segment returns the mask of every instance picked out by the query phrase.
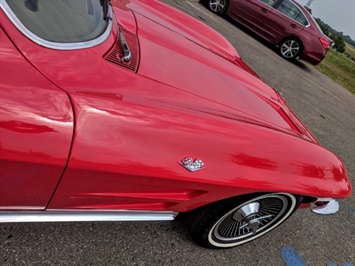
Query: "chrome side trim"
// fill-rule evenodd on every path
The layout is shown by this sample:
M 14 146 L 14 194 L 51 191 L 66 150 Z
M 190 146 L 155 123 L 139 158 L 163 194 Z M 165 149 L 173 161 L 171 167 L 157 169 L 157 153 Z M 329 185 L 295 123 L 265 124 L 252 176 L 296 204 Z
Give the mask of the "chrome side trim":
M 6 15 L 19 31 L 29 39 L 39 45 L 48 48 L 59 50 L 74 50 L 93 47 L 98 45 L 102 43 L 107 40 L 111 33 L 113 24 L 112 19 L 113 12 L 111 7 L 109 4 L 109 21 L 106 29 L 104 33 L 95 39 L 83 42 L 69 43 L 60 43 L 48 41 L 39 37 L 26 28 L 16 16 L 8 5 L 5 0 L 0 0 L 0 6 Z
M 315 203 L 316 207 L 315 207 L 311 210 L 315 213 L 325 215 L 334 214 L 338 212 L 340 208 L 340 205 L 338 201 L 334 199 L 330 198 L 319 198 Z
M 102 211 L 80 211 L 73 211 L 69 210 L 63 211 L 52 210 L 48 211 L 0 211 L 0 223 L 23 222 L 70 222 L 93 221 L 161 221 L 174 220 L 178 213 L 174 212 L 166 211 L 132 211 L 122 210 L 114 211 L 110 210 Z
M 3 211 L 43 211 L 45 210 L 45 206 L 0 206 L 0 212 Z

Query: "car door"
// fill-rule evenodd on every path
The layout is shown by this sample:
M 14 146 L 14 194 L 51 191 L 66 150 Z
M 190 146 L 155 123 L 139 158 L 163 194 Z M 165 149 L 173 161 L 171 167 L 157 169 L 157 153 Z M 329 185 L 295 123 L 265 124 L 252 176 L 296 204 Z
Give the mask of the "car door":
M 70 101 L 66 93 L 59 89 L 47 79 L 25 59 L 4 31 L 0 28 L 0 63 L 1 67 L 0 76 L 0 210 L 44 210 L 53 194 L 66 166 L 73 136 L 73 113 Z
M 292 36 L 297 36 L 299 32 L 303 30 L 309 23 L 302 11 L 291 1 L 287 0 L 281 0 L 274 5 L 271 11 L 266 19 L 262 23 L 264 30 L 268 36 L 269 40 L 276 44 L 285 37 Z
M 264 35 L 263 23 L 267 18 L 272 9 L 272 6 L 276 4 L 279 0 L 232 0 L 230 4 L 229 11 L 229 15 L 237 20 L 241 23 L 262 35 Z

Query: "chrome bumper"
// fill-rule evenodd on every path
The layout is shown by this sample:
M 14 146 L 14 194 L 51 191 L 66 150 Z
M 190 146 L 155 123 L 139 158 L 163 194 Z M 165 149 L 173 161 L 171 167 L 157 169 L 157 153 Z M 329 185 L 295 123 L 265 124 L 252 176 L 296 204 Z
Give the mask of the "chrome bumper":
M 338 201 L 332 198 L 318 198 L 318 200 L 314 203 L 315 205 L 316 206 L 312 208 L 312 211 L 315 213 L 325 215 L 338 213 L 340 206 Z

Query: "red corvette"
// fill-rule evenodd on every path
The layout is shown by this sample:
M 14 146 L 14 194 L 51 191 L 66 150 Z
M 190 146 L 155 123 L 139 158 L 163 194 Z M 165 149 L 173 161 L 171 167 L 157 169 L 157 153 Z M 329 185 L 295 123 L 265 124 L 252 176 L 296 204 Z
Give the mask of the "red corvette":
M 336 155 L 323 148 L 288 107 L 280 95 L 261 81 L 255 73 L 242 61 L 233 47 L 219 34 L 197 21 L 157 1 L 147 0 L 115 1 L 101 0 L 55 1 L 33 0 L 0 0 L 1 9 L 0 52 L 1 73 L 0 90 L 0 170 L 0 222 L 158 220 L 172 220 L 180 213 L 187 213 L 190 232 L 194 240 L 202 246 L 225 248 L 239 245 L 264 235 L 286 220 L 297 208 L 316 203 L 317 213 L 335 213 L 339 207 L 336 199 L 350 196 L 352 190 L 344 165 Z

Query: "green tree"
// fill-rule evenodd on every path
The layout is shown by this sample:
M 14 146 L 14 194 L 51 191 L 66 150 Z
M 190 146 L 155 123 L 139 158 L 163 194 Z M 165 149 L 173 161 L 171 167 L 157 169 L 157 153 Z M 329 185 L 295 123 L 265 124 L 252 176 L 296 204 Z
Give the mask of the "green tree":
M 334 38 L 334 43 L 335 43 L 334 47 L 338 52 L 343 53 L 345 52 L 345 44 L 344 40 L 343 35 L 337 35 L 335 39 Z
M 325 35 L 329 36 L 329 26 L 326 24 L 320 19 L 319 18 L 315 18 L 316 21 L 320 27 L 322 31 Z
M 352 38 L 348 35 L 344 35 L 344 41 L 349 43 L 350 44 L 354 47 L 355 47 L 355 41 L 351 39 Z

